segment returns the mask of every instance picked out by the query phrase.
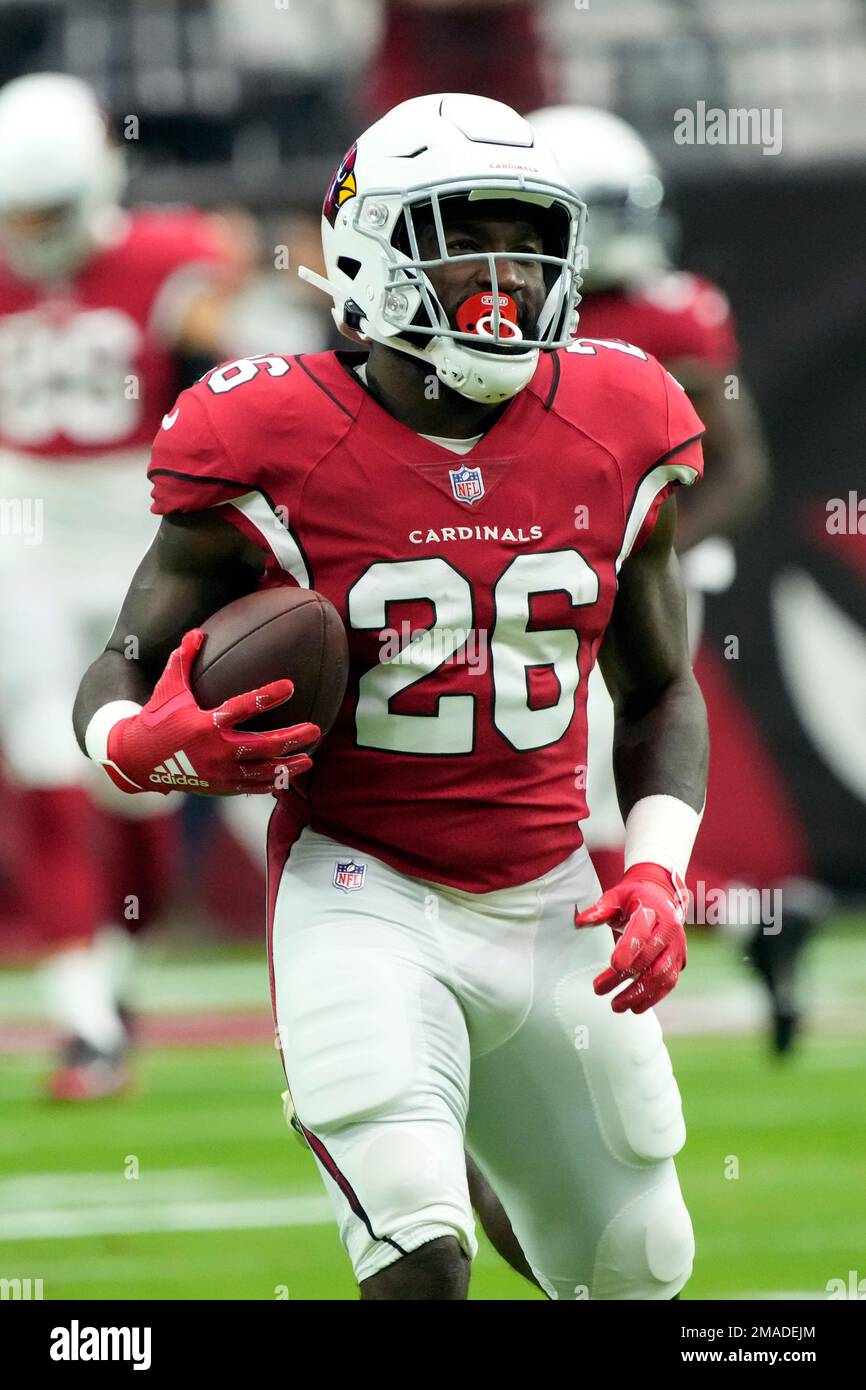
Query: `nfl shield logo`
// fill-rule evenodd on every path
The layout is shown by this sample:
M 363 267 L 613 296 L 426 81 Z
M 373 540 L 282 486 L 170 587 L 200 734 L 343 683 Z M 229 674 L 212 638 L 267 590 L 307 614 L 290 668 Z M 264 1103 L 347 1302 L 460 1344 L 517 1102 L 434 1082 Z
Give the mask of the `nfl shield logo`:
M 456 499 L 463 502 L 471 503 L 481 498 L 484 494 L 484 486 L 480 467 L 471 468 L 464 465 L 457 469 L 449 470 L 453 494 Z
M 336 862 L 333 881 L 334 885 L 346 892 L 358 890 L 363 888 L 366 870 L 366 865 L 351 861 Z

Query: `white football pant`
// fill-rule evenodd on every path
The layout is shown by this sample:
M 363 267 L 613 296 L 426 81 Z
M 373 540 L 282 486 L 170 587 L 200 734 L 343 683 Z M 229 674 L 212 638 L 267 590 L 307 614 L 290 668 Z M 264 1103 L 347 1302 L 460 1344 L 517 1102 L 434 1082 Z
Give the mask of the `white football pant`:
M 538 1281 L 553 1299 L 670 1299 L 683 1287 L 691 1272 L 694 1239 L 672 1159 L 686 1138 L 680 1098 L 655 1014 L 617 1014 L 592 991 L 592 978 L 608 964 L 614 941 L 609 927 L 575 930 L 572 915 L 596 900 L 600 888 L 584 847 L 543 877 L 515 888 L 478 895 L 411 878 L 306 828 L 292 849 L 277 884 L 273 880 L 272 961 L 276 1018 L 292 1100 L 333 1202 L 342 1239 L 360 1283 L 430 1240 L 452 1235 L 471 1259 L 477 1249 L 464 1160 L 464 1143 L 493 1184 Z M 336 887 L 337 865 L 352 864 L 345 881 L 363 886 Z

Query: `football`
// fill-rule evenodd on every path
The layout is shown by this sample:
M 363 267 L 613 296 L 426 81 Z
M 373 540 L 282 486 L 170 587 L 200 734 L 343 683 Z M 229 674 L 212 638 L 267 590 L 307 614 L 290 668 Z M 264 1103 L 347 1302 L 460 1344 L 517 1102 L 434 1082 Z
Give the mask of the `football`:
M 331 602 L 314 590 L 280 587 L 249 594 L 218 610 L 201 625 L 207 636 L 192 669 L 192 690 L 201 708 L 215 708 L 231 697 L 281 679 L 292 679 L 295 688 L 291 699 L 246 721 L 236 727 L 261 732 L 307 721 L 319 724 L 323 737 L 334 723 L 345 693 L 348 669 L 348 647 L 343 623 Z

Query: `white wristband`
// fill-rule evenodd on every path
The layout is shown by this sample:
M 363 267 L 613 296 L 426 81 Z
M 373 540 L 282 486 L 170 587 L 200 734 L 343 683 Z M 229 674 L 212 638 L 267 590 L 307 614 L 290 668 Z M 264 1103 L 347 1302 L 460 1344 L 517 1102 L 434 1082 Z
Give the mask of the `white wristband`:
M 663 794 L 654 794 L 640 799 L 632 808 L 626 820 L 625 869 L 637 863 L 656 863 L 684 878 L 703 813 L 703 806 L 699 813 L 679 798 Z
M 142 706 L 130 700 L 117 700 L 101 706 L 94 714 L 88 724 L 84 740 L 88 756 L 96 762 L 103 764 L 109 762 L 107 747 L 110 730 L 121 720 L 140 713 Z

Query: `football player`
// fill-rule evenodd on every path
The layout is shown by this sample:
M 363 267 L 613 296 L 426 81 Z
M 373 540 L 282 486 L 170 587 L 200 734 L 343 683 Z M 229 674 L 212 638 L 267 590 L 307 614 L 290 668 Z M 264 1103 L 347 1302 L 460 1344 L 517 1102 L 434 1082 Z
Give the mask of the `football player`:
M 760 421 L 740 365 L 737 338 L 729 302 L 720 288 L 704 277 L 674 269 L 669 255 L 676 236 L 663 201 L 662 170 L 639 134 L 616 115 L 598 108 L 564 105 L 539 110 L 527 118 L 553 150 L 569 183 L 588 204 L 580 329 L 594 338 L 622 338 L 651 352 L 682 383 L 706 428 L 702 443 L 707 472 L 702 487 L 685 493 L 679 509 L 676 542 L 686 585 L 690 643 L 693 654 L 702 638 L 704 594 L 724 590 L 734 580 L 735 560 L 730 538 L 759 512 L 769 493 L 770 463 Z M 817 885 L 790 879 L 781 885 L 786 914 L 782 931 L 767 935 L 761 923 L 731 921 L 725 925 L 738 942 L 747 940 L 750 960 L 769 995 L 772 1046 L 782 1054 L 792 1047 L 799 1021 L 796 978 L 801 953 L 814 925 L 826 910 L 828 895 Z M 624 828 L 617 801 L 610 751 L 613 734 L 613 707 L 598 669 L 590 678 L 587 841 L 603 885 L 621 874 Z M 709 867 L 714 882 L 728 886 L 730 876 Z
M 707 719 L 688 656 L 683 593 L 673 549 L 676 486 L 700 477 L 702 425 L 681 386 L 641 348 L 574 339 L 584 207 L 531 127 L 508 106 L 453 93 L 406 101 L 363 134 L 335 172 L 323 206 L 324 278 L 336 321 L 363 349 L 227 362 L 181 396 L 155 443 L 150 472 L 160 531 L 136 573 L 111 640 L 81 682 L 74 718 L 80 744 L 133 799 L 146 790 L 168 757 L 189 764 L 211 792 L 279 792 L 269 831 L 268 911 L 273 1008 L 296 1120 L 315 1155 L 364 1299 L 464 1298 L 476 1245 L 463 1144 L 492 1179 L 532 1273 L 551 1298 L 672 1299 L 690 1277 L 694 1239 L 673 1163 L 685 1135 L 678 1089 L 652 1006 L 673 988 L 686 959 L 683 876 L 705 803 Z M 189 677 L 205 617 L 231 599 L 275 583 L 318 588 L 343 614 L 352 654 L 349 688 L 335 726 L 310 758 L 319 730 L 286 714 L 283 730 L 250 734 L 235 729 L 256 707 L 279 705 L 292 687 L 280 681 L 205 711 L 193 698 Z M 626 869 L 603 896 L 583 842 L 587 678 L 598 658 L 617 702 L 616 779 L 627 821 Z M 139 634 L 140 660 L 124 659 L 124 633 Z
M 178 388 L 178 356 L 187 352 L 222 357 L 213 340 L 225 294 L 223 246 L 202 214 L 185 211 L 121 211 L 124 164 L 90 88 L 71 76 L 43 74 L 14 80 L 0 92 L 0 489 L 6 510 L 0 558 L 3 585 L 0 732 L 14 813 L 25 822 L 29 851 L 23 887 L 43 941 L 52 947 L 44 972 L 52 1014 L 68 1039 L 49 1087 L 56 1098 L 87 1099 L 112 1093 L 126 1085 L 127 1034 L 117 999 L 128 963 L 126 927 L 137 928 L 158 909 L 157 893 L 167 880 L 171 838 L 164 800 L 144 797 L 142 809 L 99 779 L 86 778 L 67 714 L 86 655 L 112 624 L 131 561 L 149 543 L 155 524 L 146 511 L 148 446 Z M 137 657 L 135 628 L 125 634 L 130 665 Z

